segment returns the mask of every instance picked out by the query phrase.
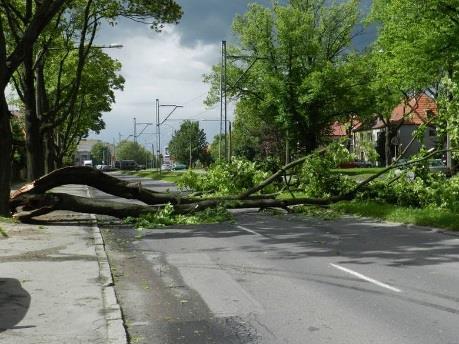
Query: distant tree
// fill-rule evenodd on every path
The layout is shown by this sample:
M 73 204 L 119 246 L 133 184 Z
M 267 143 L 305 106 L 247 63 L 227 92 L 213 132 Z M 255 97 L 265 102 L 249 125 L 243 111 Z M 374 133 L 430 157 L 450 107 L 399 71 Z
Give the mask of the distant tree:
M 206 136 L 204 130 L 199 128 L 199 122 L 185 121 L 181 125 L 179 130 L 174 132 L 174 134 L 169 144 L 169 151 L 171 156 L 178 161 L 192 166 L 198 160 L 205 165 L 208 160 Z
M 225 158 L 225 145 L 224 134 L 220 135 L 221 134 L 216 134 L 218 135 L 215 135 L 209 147 L 209 153 L 213 161 L 218 161 Z
M 98 142 L 92 147 L 91 152 L 91 157 L 93 161 L 93 163 L 97 165 L 102 164 L 107 164 L 110 162 L 111 158 L 111 153 L 107 145 L 101 142 Z
M 118 160 L 133 160 L 140 164 L 145 164 L 145 161 L 150 161 L 152 158 L 152 153 L 136 142 L 124 140 L 119 143 L 116 147 L 116 156 Z

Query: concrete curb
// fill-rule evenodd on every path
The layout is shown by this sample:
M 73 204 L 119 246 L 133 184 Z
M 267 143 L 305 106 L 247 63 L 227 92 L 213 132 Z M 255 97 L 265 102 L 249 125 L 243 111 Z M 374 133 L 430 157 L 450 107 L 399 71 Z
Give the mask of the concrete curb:
M 107 327 L 107 344 L 128 344 L 127 334 L 125 329 L 124 322 L 120 306 L 115 292 L 113 279 L 108 258 L 105 249 L 105 244 L 99 228 L 97 224 L 97 219 L 95 215 L 91 213 L 90 217 L 93 224 L 92 227 L 96 254 L 98 259 L 99 267 L 99 277 L 102 284 L 102 292 L 104 311 Z M 87 188 L 88 197 L 92 197 L 88 188 Z

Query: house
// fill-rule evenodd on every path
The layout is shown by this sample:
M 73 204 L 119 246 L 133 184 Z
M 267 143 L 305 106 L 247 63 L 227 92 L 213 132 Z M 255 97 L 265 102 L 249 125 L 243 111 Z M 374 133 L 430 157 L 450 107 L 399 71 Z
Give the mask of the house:
M 428 149 L 435 147 L 438 144 L 435 126 L 428 124 L 437 113 L 437 105 L 434 99 L 423 91 L 410 99 L 407 103 L 403 102 L 396 106 L 393 110 L 390 117 L 390 136 L 391 156 L 395 158 L 404 152 L 404 157 L 408 158 L 419 151 L 422 143 Z M 369 142 L 376 148 L 381 158 L 383 158 L 384 154 L 386 123 L 378 117 L 376 120 L 368 125 L 360 125 L 353 129 L 353 151 L 359 159 L 368 161 L 365 147 Z M 415 131 L 421 125 L 427 125 L 422 142 L 416 139 L 410 144 L 413 139 L 413 135 Z

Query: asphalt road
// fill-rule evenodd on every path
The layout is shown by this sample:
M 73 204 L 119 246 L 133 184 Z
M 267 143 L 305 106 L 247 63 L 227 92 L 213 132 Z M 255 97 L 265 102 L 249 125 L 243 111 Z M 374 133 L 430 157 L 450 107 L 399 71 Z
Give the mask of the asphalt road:
M 253 212 L 237 212 L 235 222 L 215 225 L 183 226 L 138 232 L 127 226 L 107 223 L 102 227 L 115 279 L 115 286 L 124 314 L 131 343 L 350 343 L 391 343 L 436 344 L 459 343 L 459 236 L 360 219 L 347 218 L 329 221 L 291 215 L 272 216 Z M 173 185 L 149 181 L 146 186 L 168 188 Z M 94 190 L 94 197 L 109 197 Z

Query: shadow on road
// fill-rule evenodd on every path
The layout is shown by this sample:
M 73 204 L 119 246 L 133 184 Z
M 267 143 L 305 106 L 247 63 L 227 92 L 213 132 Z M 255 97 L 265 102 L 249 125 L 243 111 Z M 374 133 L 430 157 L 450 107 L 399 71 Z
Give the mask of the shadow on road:
M 385 265 L 394 267 L 408 265 L 433 265 L 451 262 L 459 262 L 459 237 L 417 229 L 410 229 L 404 226 L 394 224 L 380 223 L 371 220 L 348 218 L 327 221 L 290 215 L 280 216 L 271 216 L 260 214 L 251 213 L 237 215 L 237 225 L 228 224 L 198 226 L 188 227 L 188 229 L 175 229 L 151 232 L 143 236 L 144 239 L 156 240 L 178 238 L 190 238 L 205 237 L 209 238 L 240 237 L 252 237 L 250 241 L 240 240 L 238 248 L 250 252 L 262 252 L 269 251 L 271 259 L 289 260 L 310 257 L 342 257 L 339 263 L 372 264 L 375 259 L 382 260 Z M 244 226 L 258 233 L 256 236 L 238 228 L 238 224 Z
M 26 290 L 22 288 L 21 284 L 17 279 L 7 278 L 0 278 L 0 333 L 9 329 L 21 328 L 21 327 L 16 326 L 25 316 L 29 308 L 31 299 L 30 295 Z

